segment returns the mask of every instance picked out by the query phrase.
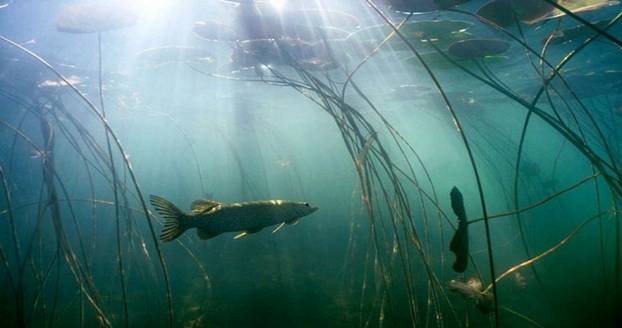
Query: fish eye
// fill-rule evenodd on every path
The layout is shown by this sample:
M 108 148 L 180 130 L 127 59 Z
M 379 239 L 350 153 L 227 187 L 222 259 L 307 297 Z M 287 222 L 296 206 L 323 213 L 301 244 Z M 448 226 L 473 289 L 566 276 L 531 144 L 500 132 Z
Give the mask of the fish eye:
M 305 206 L 308 207 L 310 206 L 309 203 L 304 203 Z

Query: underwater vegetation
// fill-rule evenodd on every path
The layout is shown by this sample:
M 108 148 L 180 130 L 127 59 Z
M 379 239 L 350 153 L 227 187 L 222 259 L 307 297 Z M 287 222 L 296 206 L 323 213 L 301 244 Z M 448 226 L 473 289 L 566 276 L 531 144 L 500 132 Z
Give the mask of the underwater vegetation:
M 350 0 L 346 1 L 258 0 L 134 1 L 86 0 L 50 2 L 0 0 L 0 319 L 3 327 L 105 326 L 230 327 L 619 327 L 622 323 L 622 233 L 620 208 L 622 200 L 622 4 L 615 0 Z

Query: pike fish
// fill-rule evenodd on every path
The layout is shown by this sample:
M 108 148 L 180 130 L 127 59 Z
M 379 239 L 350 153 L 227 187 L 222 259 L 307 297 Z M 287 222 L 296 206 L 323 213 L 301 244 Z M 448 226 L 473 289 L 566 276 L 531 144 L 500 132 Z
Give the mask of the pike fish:
M 169 242 L 180 236 L 188 229 L 196 228 L 199 239 L 209 239 L 226 232 L 241 232 L 234 237 L 237 239 L 259 231 L 268 226 L 278 225 L 273 233 L 278 231 L 286 224 L 296 224 L 300 218 L 315 212 L 318 208 L 307 203 L 282 200 L 271 200 L 246 202 L 226 204 L 217 201 L 201 199 L 193 202 L 191 213 L 185 213 L 169 201 L 159 196 L 151 195 L 149 200 L 156 210 L 165 220 L 164 226 L 160 235 L 160 241 Z

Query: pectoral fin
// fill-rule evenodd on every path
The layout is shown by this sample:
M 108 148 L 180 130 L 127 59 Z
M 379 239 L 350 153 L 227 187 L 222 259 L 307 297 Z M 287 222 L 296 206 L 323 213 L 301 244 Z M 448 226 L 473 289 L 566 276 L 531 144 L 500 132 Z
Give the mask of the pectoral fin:
M 242 232 L 237 235 L 233 238 L 235 240 L 245 237 L 249 234 L 248 233 L 244 231 L 245 232 Z
M 255 228 L 253 229 L 249 229 L 242 232 L 235 236 L 234 239 L 239 239 L 247 236 L 247 235 L 255 233 L 260 231 L 264 228 Z
M 286 223 L 287 222 L 284 222 L 280 224 L 272 231 L 273 234 L 281 230 L 282 228 Z

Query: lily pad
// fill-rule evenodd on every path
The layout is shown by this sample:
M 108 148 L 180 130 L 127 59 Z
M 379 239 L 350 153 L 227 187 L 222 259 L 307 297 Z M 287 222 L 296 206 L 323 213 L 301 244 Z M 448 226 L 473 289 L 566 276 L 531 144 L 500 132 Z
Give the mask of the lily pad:
M 215 60 L 211 54 L 211 53 L 204 49 L 194 47 L 178 46 L 165 46 L 163 47 L 152 48 L 144 50 L 137 55 L 137 62 L 140 67 L 149 68 L 157 68 L 169 64 L 189 62 L 199 63 L 211 65 L 215 63 Z
M 480 7 L 476 13 L 477 15 L 502 27 L 507 27 L 514 23 L 514 14 L 511 8 L 511 4 L 507 1 L 493 0 L 486 3 L 481 7 Z
M 428 66 L 432 67 L 435 69 L 450 69 L 456 67 L 452 63 L 447 60 L 440 54 L 435 51 L 431 51 L 427 52 L 419 53 Z M 416 65 L 418 66 L 422 64 L 416 56 L 411 56 L 404 59 L 405 62 L 411 65 Z
M 241 42 L 235 49 L 231 57 L 232 65 L 235 70 L 260 66 L 261 65 L 287 65 L 296 64 L 305 69 L 314 70 L 321 70 L 332 69 L 336 67 L 336 63 L 332 58 L 324 43 L 320 42 L 308 42 L 296 39 L 285 39 L 281 40 L 267 39 L 259 39 L 257 40 L 249 40 Z
M 419 21 L 408 23 L 401 27 L 400 31 L 411 43 L 415 43 L 417 47 L 425 46 L 430 43 L 434 43 L 436 47 L 443 48 L 457 41 L 467 39 L 471 37 L 470 33 L 466 31 L 472 24 L 468 22 L 445 20 L 434 20 L 432 21 Z M 347 40 L 354 46 L 360 49 L 371 51 L 376 46 L 388 35 L 393 31 L 391 27 L 383 24 L 368 27 L 351 34 Z M 389 41 L 385 49 L 389 48 L 396 51 L 409 50 L 406 44 L 395 34 Z
M 468 0 L 400 0 L 382 0 L 381 2 L 393 10 L 398 12 L 419 13 L 430 12 L 450 8 L 459 4 L 465 3 L 471 0 Z
M 456 42 L 451 45 L 448 50 L 449 54 L 455 58 L 464 60 L 473 59 L 479 59 L 490 56 L 498 56 L 508 51 L 510 47 L 510 43 L 504 40 L 492 39 L 469 39 Z
M 463 32 L 470 28 L 473 24 L 469 22 L 454 20 L 428 20 L 424 21 L 416 21 L 405 25 L 402 30 L 405 36 L 421 39 L 438 39 L 451 38 L 452 34 Z
M 348 31 L 340 28 L 329 26 L 326 26 L 322 27 L 318 27 L 318 31 L 322 33 L 322 37 L 324 37 L 328 40 L 342 40 L 348 38 L 351 33 L 351 32 Z
M 198 21 L 194 23 L 193 31 L 196 35 L 204 39 L 212 41 L 220 41 L 225 42 L 234 41 L 238 39 L 238 35 L 231 26 L 215 20 L 208 20 L 204 21 Z
M 68 33 L 94 33 L 123 28 L 134 25 L 138 17 L 132 11 L 117 4 L 101 2 L 86 2 L 84 3 L 79 3 L 66 6 L 61 12 L 56 22 L 56 26 L 57 30 Z
M 506 27 L 512 25 L 515 20 L 515 16 L 519 20 L 527 23 L 531 23 L 547 16 L 554 8 L 553 6 L 541 0 L 492 0 L 483 5 L 477 12 L 478 15 L 502 27 Z
M 269 2 L 261 2 L 257 1 L 252 4 L 240 4 L 232 9 L 232 19 L 230 23 L 233 26 L 250 22 L 254 25 L 256 21 L 261 21 L 268 25 L 273 26 L 280 25 L 286 29 L 291 26 L 303 25 L 312 30 L 318 27 L 329 26 L 339 28 L 346 30 L 352 30 L 359 27 L 360 23 L 359 19 L 355 16 L 345 12 L 333 10 L 307 9 L 300 9 L 286 6 L 280 7 L 276 6 Z

